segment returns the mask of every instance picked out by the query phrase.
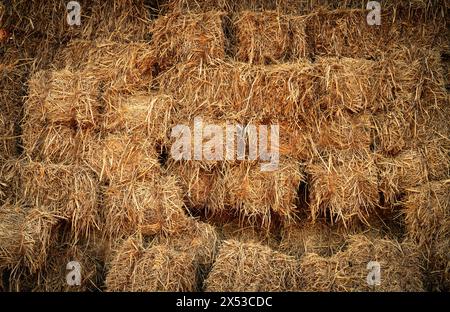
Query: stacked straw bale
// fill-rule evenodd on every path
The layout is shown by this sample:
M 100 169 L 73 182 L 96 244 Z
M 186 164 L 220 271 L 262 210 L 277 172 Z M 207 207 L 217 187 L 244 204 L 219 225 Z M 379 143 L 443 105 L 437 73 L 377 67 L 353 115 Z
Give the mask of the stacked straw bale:
M 340 251 L 331 257 L 323 257 L 315 253 L 310 253 L 301 258 L 301 273 L 305 283 L 304 291 L 342 291 L 346 292 L 353 291 L 423 291 L 422 277 L 420 267 L 420 257 L 413 243 L 409 242 L 400 243 L 394 240 L 369 238 L 363 235 L 356 235 L 349 238 L 347 250 Z M 367 280 L 369 272 L 367 266 L 370 261 L 377 261 L 380 265 L 381 276 L 380 285 L 369 286 Z
M 44 208 L 30 208 L 19 202 L 15 203 L 8 202 L 0 207 L 0 235 L 1 239 L 0 256 L 0 269 L 8 268 L 14 271 L 19 269 L 19 265 L 23 265 L 31 272 L 35 272 L 46 264 L 48 254 L 48 250 L 51 243 L 52 234 L 55 230 L 58 224 L 58 217 Z
M 364 150 L 354 152 L 346 150 L 342 151 L 336 151 L 317 158 L 314 162 L 307 166 L 306 171 L 310 178 L 310 207 L 311 215 L 314 220 L 321 216 L 330 217 L 332 222 L 341 222 L 345 225 L 351 225 L 356 221 L 368 222 L 367 218 L 371 215 L 376 208 L 379 199 L 378 192 L 378 182 L 377 169 L 373 155 Z
M 49 164 L 19 160 L 16 166 L 16 176 L 14 186 L 18 198 L 22 199 L 28 204 L 34 207 L 45 207 L 51 212 L 63 218 L 68 219 L 75 236 L 89 236 L 99 225 L 98 199 L 99 195 L 99 183 L 98 179 L 94 173 L 85 167 L 76 165 L 71 165 Z
M 281 15 L 275 11 L 255 12 L 245 11 L 238 14 L 235 19 L 234 24 L 236 31 L 236 39 L 237 43 L 236 58 L 238 61 L 247 62 L 254 64 L 267 64 L 286 61 L 285 60 L 303 58 L 309 56 L 309 49 L 307 44 L 306 31 L 306 27 L 307 19 L 299 17 L 287 15 Z
M 285 118 L 298 116 L 305 108 L 313 105 L 316 95 L 318 78 L 312 65 L 306 61 L 301 61 L 294 63 L 265 66 L 251 65 L 239 62 L 227 62 L 217 61 L 215 64 L 199 68 L 193 67 L 189 64 L 180 65 L 158 77 L 158 82 L 162 91 L 173 96 L 180 107 L 180 115 L 186 116 L 185 120 L 191 119 L 199 114 L 213 117 L 230 116 L 230 110 L 235 120 L 250 119 L 255 117 L 262 118 Z
M 178 186 L 175 177 L 163 177 L 158 179 L 125 183 L 111 184 L 104 190 L 104 195 L 103 203 L 104 209 L 103 213 L 105 219 L 104 230 L 106 237 L 113 237 L 127 236 L 139 231 L 144 235 L 153 235 L 160 232 L 167 233 L 172 233 L 183 227 L 187 220 L 183 210 L 182 192 Z
M 443 291 L 448 290 L 450 286 L 448 252 L 450 249 L 450 185 L 448 180 L 438 181 L 430 182 L 409 190 L 404 202 L 404 206 L 405 220 L 408 234 L 418 246 L 422 256 L 425 260 L 426 271 L 430 273 L 427 281 L 431 289 Z
M 225 13 L 211 11 L 206 13 L 194 14 L 189 14 L 175 13 L 162 16 L 155 21 L 152 27 L 152 45 L 156 52 L 157 65 L 160 70 L 165 70 L 178 63 L 183 62 L 199 65 L 211 63 L 215 59 L 223 59 L 225 56 L 225 47 L 226 43 L 222 23 L 222 19 Z
M 224 189 L 220 192 L 227 195 L 225 197 L 224 207 L 231 207 L 237 210 L 239 215 L 253 222 L 257 222 L 263 225 L 270 225 L 272 214 L 276 215 L 287 221 L 293 219 L 296 211 L 296 203 L 298 199 L 297 191 L 301 182 L 304 178 L 300 166 L 294 161 L 285 161 L 279 164 L 279 168 L 275 171 L 263 172 L 259 165 L 254 165 L 245 162 L 234 166 L 230 166 L 225 169 L 223 181 Z
M 239 292 L 258 291 L 297 291 L 301 289 L 298 261 L 295 258 L 275 251 L 268 247 L 255 243 L 243 243 L 232 240 L 228 240 L 223 242 L 218 254 L 217 259 L 205 282 L 206 287 L 206 291 L 235 291 Z
M 326 223 L 320 222 L 315 223 L 303 222 L 300 224 L 285 224 L 281 231 L 281 240 L 278 248 L 281 252 L 300 259 L 304 255 L 310 253 L 314 253 L 324 257 L 333 255 L 341 249 L 345 244 L 345 234 L 334 228 L 329 227 Z
M 115 257 L 111 263 L 106 279 L 107 291 L 195 291 L 197 288 L 197 267 L 191 253 L 176 250 L 167 245 L 152 245 L 147 248 L 145 248 L 139 238 L 131 237 L 120 246 Z

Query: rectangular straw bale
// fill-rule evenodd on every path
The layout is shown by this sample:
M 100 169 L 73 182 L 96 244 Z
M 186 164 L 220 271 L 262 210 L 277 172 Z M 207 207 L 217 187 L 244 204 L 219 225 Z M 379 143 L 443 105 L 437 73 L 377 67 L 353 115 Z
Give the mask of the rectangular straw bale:
M 69 164 L 82 163 L 85 158 L 95 147 L 100 141 L 100 133 L 94 130 L 90 129 L 77 130 L 69 126 L 53 124 L 44 125 L 34 124 L 25 121 L 22 126 L 22 145 L 26 155 L 34 161 L 41 162 L 47 162 L 63 164 Z
M 155 245 L 145 250 L 140 258 L 136 263 L 131 278 L 132 282 L 129 291 L 138 292 L 152 292 L 165 291 L 178 292 L 182 291 L 187 292 L 197 291 L 197 275 L 195 263 L 190 253 L 173 250 L 169 246 L 161 245 Z
M 55 57 L 56 67 L 58 69 L 68 68 L 75 71 L 86 70 L 100 80 L 109 85 L 113 85 L 117 88 L 124 91 L 142 88 L 142 84 L 145 84 L 153 78 L 155 61 L 155 52 L 151 46 L 145 42 L 140 42 L 122 43 L 109 40 L 99 40 L 94 41 L 80 40 L 74 40 L 68 43 L 67 46 L 59 50 Z
M 346 235 L 340 231 L 335 227 L 331 227 L 323 222 L 312 223 L 308 221 L 303 221 L 298 224 L 285 224 L 281 230 L 281 240 L 278 249 L 285 254 L 299 258 L 308 253 L 315 253 L 324 257 L 333 255 L 341 249 L 345 244 Z
M 382 112 L 373 116 L 374 143 L 376 151 L 386 156 L 394 156 L 399 154 L 403 149 L 413 148 L 416 141 L 417 131 L 416 119 L 413 112 L 404 110 L 402 108 L 403 104 L 397 105 L 394 104 L 394 109 L 386 112 Z
M 307 34 L 316 55 L 323 56 L 351 57 L 356 58 L 368 58 L 379 57 L 389 50 L 390 46 L 395 43 L 401 38 L 400 27 L 397 23 L 387 21 L 386 14 L 382 11 L 382 22 L 380 26 L 370 26 L 367 22 L 367 11 L 358 9 L 347 9 L 327 10 L 319 9 L 313 13 L 308 23 L 308 29 Z
M 426 183 L 422 185 L 409 190 L 404 200 L 404 210 L 407 234 L 418 246 L 425 261 L 425 269 L 430 277 L 430 281 L 432 289 L 442 291 L 450 288 L 450 283 L 447 275 L 449 270 L 448 255 L 450 248 L 450 182 L 447 180 Z
M 333 222 L 343 223 L 346 226 L 354 224 L 359 220 L 365 223 L 377 205 L 379 197 L 378 192 L 378 183 L 377 168 L 375 162 L 374 156 L 364 149 L 359 151 L 335 151 L 326 155 L 317 157 L 311 164 L 307 165 L 306 171 L 309 177 L 310 193 L 310 209 L 313 221 L 321 216 L 329 216 Z
M 20 12 L 17 17 L 15 27 L 24 33 L 40 36 L 47 40 L 53 40 L 59 42 L 75 38 L 79 38 L 92 40 L 98 38 L 105 38 L 124 42 L 132 41 L 143 40 L 148 32 L 150 22 L 150 18 L 147 7 L 144 0 L 115 0 L 100 2 L 95 2 L 83 0 L 79 1 L 82 10 L 81 22 L 81 26 L 70 26 L 67 22 L 67 2 L 63 0 L 57 0 L 44 3 L 21 1 L 15 4 L 15 8 L 14 12 Z
M 183 227 L 187 220 L 183 210 L 183 203 L 182 192 L 175 178 L 170 176 L 164 176 L 160 178 L 146 181 L 136 182 L 133 181 L 121 184 L 112 184 L 106 187 L 104 194 L 103 205 L 104 207 L 103 212 L 105 220 L 104 233 L 105 237 L 112 238 L 127 236 L 132 234 L 138 231 L 144 235 L 153 235 L 159 233 L 172 233 Z
M 411 242 L 399 242 L 395 240 L 376 238 L 369 238 L 362 234 L 349 237 L 347 249 L 339 252 L 330 257 L 323 257 L 313 253 L 306 254 L 301 260 L 301 273 L 305 283 L 304 291 L 317 291 L 348 292 L 371 291 L 387 292 L 392 291 L 403 292 L 424 291 L 420 266 L 421 262 L 417 250 Z M 367 280 L 368 273 L 367 264 L 372 261 L 376 261 L 380 264 L 381 274 L 381 284 L 376 286 L 369 286 Z
M 306 25 L 306 19 L 301 18 L 288 15 L 283 15 L 276 11 L 268 11 L 260 12 L 244 11 L 235 16 L 234 25 L 236 29 L 236 37 L 237 45 L 236 58 L 238 61 L 247 62 L 254 64 L 268 64 L 286 61 L 292 59 L 305 58 L 309 53 L 305 31 Z
M 165 245 L 179 252 L 185 252 L 192 256 L 192 257 L 196 263 L 202 266 L 208 266 L 213 264 L 216 254 L 216 250 L 219 243 L 219 237 L 215 227 L 209 224 L 190 218 L 185 222 L 181 223 L 179 228 L 171 233 L 163 233 L 155 238 L 154 244 Z
M 129 95 L 113 92 L 104 94 L 104 100 L 106 105 L 103 122 L 103 129 L 110 133 L 120 132 L 127 133 L 131 136 L 144 139 L 152 139 L 160 143 L 166 143 L 170 132 L 170 128 L 172 121 L 172 114 L 174 114 L 175 104 L 172 98 L 166 95 L 151 94 L 143 92 L 134 93 Z
M 170 160 L 168 163 L 168 171 L 177 177 L 182 188 L 186 205 L 191 208 L 210 209 L 213 211 L 218 208 L 223 206 L 223 200 L 224 194 L 220 194 L 219 181 L 221 176 L 218 168 L 213 166 L 202 166 L 203 164 L 199 162 L 191 162 L 183 163 Z
M 95 174 L 85 167 L 77 165 L 64 165 L 22 161 L 19 171 L 20 187 L 17 191 L 24 200 L 31 205 L 39 207 L 46 207 L 52 212 L 69 220 L 72 230 L 76 236 L 81 235 L 89 235 L 98 225 L 98 211 L 97 206 L 99 182 Z
M 59 124 L 87 126 L 97 126 L 99 117 L 99 111 L 101 104 L 98 100 L 99 92 L 98 80 L 91 73 L 80 71 L 72 71 L 65 69 L 60 71 L 40 72 L 31 78 L 28 98 L 25 104 L 25 114 L 27 122 L 37 122 L 41 121 Z
M 58 222 L 58 217 L 44 208 L 30 208 L 19 202 L 15 203 L 8 202 L 0 207 L 0 268 L 17 269 L 19 265 L 24 265 L 28 268 L 30 272 L 35 272 L 43 266 L 44 266 L 47 259 L 48 249 L 50 245 L 52 237 Z
M 32 285 L 28 291 L 41 292 L 89 292 L 98 291 L 102 285 L 102 264 L 100 260 L 95 257 L 91 247 L 84 243 L 79 243 L 75 245 L 66 245 L 60 243 L 49 250 L 48 260 L 45 267 L 34 275 L 29 276 L 25 276 L 23 283 L 28 280 L 33 279 L 32 281 L 28 281 L 28 284 Z M 72 286 L 67 284 L 66 277 L 69 271 L 67 268 L 68 264 L 73 261 L 77 261 L 81 267 L 81 280 L 80 285 Z
M 309 120 L 305 122 L 306 128 L 306 132 L 310 142 L 314 144 L 313 148 L 316 153 L 331 150 L 369 150 L 373 140 L 372 135 L 373 123 L 371 115 L 366 113 L 357 115 L 347 113 L 343 113 L 338 115 L 327 115 L 320 111 L 316 111 L 306 115 Z
M 394 98 L 392 81 L 390 80 L 382 63 L 363 59 L 353 58 L 334 58 L 324 57 L 318 59 L 316 63 L 321 76 L 324 95 L 321 102 L 321 106 L 327 111 L 339 113 L 344 110 L 356 113 L 365 111 L 374 112 L 387 107 Z
M 303 173 L 298 162 L 285 160 L 280 162 L 278 170 L 265 172 L 261 170 L 259 164 L 252 164 L 247 162 L 243 162 L 239 164 L 227 166 L 224 172 L 223 183 L 223 193 L 226 194 L 225 199 L 225 207 L 230 207 L 235 210 L 243 217 L 256 222 L 261 219 L 261 224 L 265 225 L 269 225 L 271 221 L 272 213 L 277 215 L 286 220 L 293 218 L 296 210 L 296 202 L 298 198 L 297 191 L 300 184 L 304 179 Z
M 277 226 L 274 225 L 269 231 L 265 228 L 260 227 L 256 225 L 250 224 L 244 220 L 235 219 L 221 225 L 219 229 L 222 236 L 224 240 L 232 240 L 237 241 L 243 243 L 258 243 L 269 247 L 275 250 L 279 247 L 278 235 L 278 231 Z
M 379 172 L 379 188 L 384 197 L 384 200 L 389 203 L 395 203 L 400 195 L 404 193 L 408 189 L 419 185 L 427 181 L 428 177 L 427 176 L 426 165 L 422 154 L 416 150 L 404 150 L 401 153 L 394 157 L 387 157 L 379 156 L 376 161 Z
M 195 69 L 188 65 L 181 65 L 161 75 L 158 79 L 162 92 L 172 95 L 180 106 L 180 114 L 187 116 L 197 116 L 199 111 L 210 116 L 230 115 L 230 111 L 234 112 L 235 119 L 245 118 L 284 117 L 294 117 L 302 113 L 306 107 L 312 106 L 316 101 L 319 79 L 314 67 L 307 61 L 298 61 L 300 62 L 279 65 L 259 66 L 236 62 L 218 62 L 213 65 Z
M 156 57 L 158 61 L 158 65 L 161 70 L 165 70 L 178 63 L 202 64 L 209 63 L 214 59 L 223 59 L 225 56 L 225 38 L 222 24 L 223 12 L 210 11 L 205 13 L 191 14 L 174 13 L 159 17 L 154 23 L 152 27 L 152 46 L 156 51 Z
M 145 250 L 141 239 L 135 236 L 131 236 L 119 243 L 113 258 L 107 265 L 108 269 L 105 282 L 107 291 L 116 292 L 128 291 L 132 282 L 132 276 L 136 263 L 141 257 Z
M 93 171 L 97 173 L 101 181 L 120 183 L 129 181 L 151 179 L 160 175 L 160 166 L 156 149 L 155 142 L 150 139 L 142 139 L 130 137 L 126 134 L 120 134 L 111 134 L 102 139 L 98 145 L 94 147 L 88 156 L 86 156 L 86 162 Z
M 273 250 L 271 248 L 255 243 L 242 243 L 232 240 L 228 240 L 223 242 L 211 271 L 205 283 L 206 291 L 218 292 L 225 291 L 246 292 L 263 291 L 299 291 L 301 288 L 298 262 L 295 258 Z

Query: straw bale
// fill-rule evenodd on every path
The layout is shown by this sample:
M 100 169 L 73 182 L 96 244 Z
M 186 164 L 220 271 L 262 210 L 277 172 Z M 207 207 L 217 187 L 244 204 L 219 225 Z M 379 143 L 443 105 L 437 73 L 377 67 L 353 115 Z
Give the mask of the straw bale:
M 267 64 L 285 61 L 290 59 L 305 58 L 308 54 L 305 29 L 306 19 L 281 14 L 275 11 L 254 12 L 250 11 L 244 11 L 235 16 L 234 25 L 236 29 L 236 37 L 237 45 L 236 58 L 238 61 L 247 62 L 254 64 Z
M 210 63 L 215 59 L 223 59 L 225 56 L 225 38 L 222 23 L 222 19 L 225 13 L 211 11 L 206 13 L 194 14 L 187 14 L 177 13 L 160 16 L 154 23 L 152 27 L 152 47 L 157 51 L 156 56 L 159 68 L 165 70 L 178 63 L 201 64 Z
M 107 291 L 111 291 L 116 292 L 129 290 L 132 280 L 132 275 L 135 269 L 136 262 L 138 261 L 144 252 L 144 248 L 141 241 L 138 237 L 132 236 L 122 242 L 118 248 L 112 261 L 107 265 L 108 269 L 105 285 L 106 284 Z
M 414 147 L 416 136 L 417 136 L 415 119 L 412 113 L 398 108 L 381 113 L 373 116 L 374 143 L 376 151 L 386 156 L 394 156 L 399 154 L 403 150 Z
M 317 153 L 328 150 L 368 150 L 372 142 L 372 135 L 373 123 L 371 115 L 367 114 L 354 115 L 346 113 L 337 116 L 327 115 L 322 112 L 317 111 L 309 115 L 309 119 L 306 125 L 306 129 L 308 141 L 314 144 L 313 150 Z
M 157 78 L 162 92 L 172 95 L 180 106 L 180 112 L 187 120 L 199 114 L 218 117 L 223 115 L 230 116 L 232 111 L 235 120 L 239 120 L 245 117 L 250 118 L 257 116 L 261 118 L 290 117 L 298 116 L 305 108 L 313 105 L 317 96 L 317 86 L 318 78 L 314 67 L 309 62 L 303 61 L 286 64 L 266 66 L 251 65 L 238 62 L 224 62 L 218 61 L 213 65 L 200 68 L 193 67 L 188 64 L 180 65 Z
M 266 246 L 255 243 L 242 243 L 232 240 L 228 240 L 223 242 L 218 254 L 216 261 L 205 283 L 206 287 L 206 291 L 233 291 L 237 292 L 260 291 L 296 291 L 300 290 L 299 266 L 297 260 L 293 257 L 275 251 Z
M 394 98 L 392 81 L 388 77 L 386 71 L 382 63 L 363 59 L 353 58 L 336 58 L 324 57 L 317 60 L 317 66 L 321 74 L 323 92 L 325 93 L 320 104 L 325 109 L 331 112 L 349 111 L 355 113 L 366 111 L 375 112 L 387 107 Z
M 91 1 L 83 0 L 79 1 L 81 8 L 81 26 L 70 26 L 67 22 L 66 16 L 67 12 L 67 2 L 62 0 L 50 1 L 44 4 L 37 1 L 15 1 L 14 5 L 15 23 L 15 30 L 37 37 L 41 37 L 49 41 L 65 41 L 74 38 L 90 39 L 101 38 L 125 41 L 143 40 L 148 32 L 150 21 L 149 11 L 144 0 L 119 0 L 105 1 L 92 3 Z
M 367 14 L 366 10 L 351 9 L 339 9 L 335 10 L 319 10 L 314 13 L 309 20 L 307 33 L 311 41 L 312 46 L 316 55 L 321 55 L 342 57 L 365 58 L 378 57 L 387 51 L 391 45 L 399 41 L 401 34 L 401 29 L 397 23 L 386 22 L 382 22 L 380 26 L 370 26 L 367 22 Z M 383 12 L 382 20 L 386 21 L 386 16 Z
M 142 256 L 136 263 L 131 277 L 132 281 L 129 291 L 140 292 L 147 292 L 166 291 L 177 292 L 181 291 L 188 292 L 196 291 L 197 286 L 196 273 L 196 267 L 191 255 L 185 252 L 176 251 L 164 245 L 156 245 L 147 249 L 143 252 Z
M 327 226 L 324 222 L 319 222 L 313 223 L 305 221 L 298 224 L 285 224 L 281 231 L 281 241 L 278 250 L 288 255 L 300 258 L 305 254 L 314 253 L 324 257 L 330 256 L 342 249 L 345 243 L 346 235 L 334 227 Z
M 435 137 L 434 140 L 429 141 L 423 145 L 421 151 L 425 160 L 426 167 L 429 180 L 444 180 L 450 178 L 450 142 L 449 137 L 445 138 L 439 137 Z
M 165 234 L 156 237 L 154 243 L 167 246 L 178 252 L 183 252 L 191 255 L 195 262 L 196 263 L 203 266 L 212 265 L 215 257 L 219 239 L 215 227 L 207 223 L 201 222 L 194 219 L 190 219 L 186 222 L 179 223 L 179 229 L 173 233 Z
M 273 249 L 277 249 L 279 244 L 276 229 L 272 231 L 269 231 L 265 228 L 261 228 L 249 223 L 244 220 L 236 220 L 236 219 L 222 225 L 220 228 L 220 232 L 222 235 L 224 240 L 231 240 L 238 241 L 242 243 L 257 243 L 268 246 Z
M 152 179 L 160 174 L 160 166 L 158 162 L 158 158 L 155 143 L 150 139 L 144 139 L 134 138 L 122 133 L 123 134 L 111 134 L 102 139 L 98 145 L 93 147 L 92 152 L 86 157 L 86 161 L 92 169 L 99 177 L 100 181 L 119 183 L 124 183 L 128 181 Z
M 171 97 L 164 95 L 156 95 L 145 93 L 136 93 L 132 95 L 125 95 L 112 93 L 105 96 L 106 107 L 104 116 L 103 129 L 109 133 L 120 132 L 125 132 L 134 137 L 145 138 L 152 138 L 156 142 L 163 143 L 167 142 L 170 128 L 174 111 L 174 102 Z
M 158 233 L 173 233 L 183 226 L 187 222 L 187 218 L 184 213 L 183 208 L 182 193 L 174 177 L 166 176 L 157 179 L 145 181 L 133 181 L 121 184 L 112 184 L 106 187 L 104 194 L 104 214 L 105 218 L 104 235 L 112 238 L 130 235 L 138 231 L 145 235 L 152 235 Z
M 138 42 L 124 43 L 101 39 L 92 41 L 86 40 L 74 40 L 68 43 L 64 48 L 60 49 L 55 57 L 55 67 L 58 69 L 68 68 L 74 71 L 86 71 L 93 75 L 99 80 L 118 89 L 126 92 L 141 88 L 153 77 L 155 69 L 155 53 L 151 46 L 145 42 Z
M 48 252 L 52 237 L 58 222 L 58 217 L 44 208 L 30 208 L 19 202 L 15 203 L 8 202 L 0 207 L 0 267 L 17 270 L 20 265 L 24 265 L 28 268 L 30 272 L 35 272 L 42 267 L 46 263 Z
M 311 252 L 301 259 L 301 273 L 305 282 L 305 291 L 335 291 L 339 292 L 380 291 L 423 291 L 422 276 L 420 269 L 420 260 L 417 251 L 412 243 L 408 242 L 399 243 L 398 241 L 386 239 L 372 239 L 362 235 L 355 235 L 350 238 L 348 248 L 328 258 Z M 367 266 L 370 261 L 376 261 L 380 263 L 381 283 L 377 286 L 368 286 L 367 277 L 369 273 Z
M 98 81 L 88 72 L 75 72 L 65 69 L 60 71 L 44 72 L 40 72 L 31 78 L 28 98 L 25 104 L 25 117 L 27 121 L 31 123 L 48 122 L 59 124 L 87 126 L 97 126 L 99 117 L 99 111 L 101 103 L 98 101 L 99 91 Z
M 425 261 L 425 269 L 431 284 L 432 289 L 448 290 L 450 285 L 448 273 L 450 268 L 448 254 L 450 247 L 450 185 L 449 180 L 430 182 L 409 190 L 404 201 L 404 210 L 407 234 L 418 246 Z
M 33 275 L 22 277 L 22 281 L 17 281 L 25 285 L 30 284 L 32 288 L 27 291 L 44 292 L 77 292 L 98 291 L 102 285 L 102 263 L 93 255 L 91 247 L 82 243 L 75 245 L 59 245 L 50 249 L 48 259 L 44 268 Z M 80 263 L 81 272 L 81 284 L 71 286 L 67 284 L 66 275 L 70 272 L 67 268 L 68 263 L 72 261 L 76 261 Z
M 284 219 L 288 220 L 294 218 L 298 196 L 297 191 L 301 182 L 304 178 L 300 165 L 295 161 L 282 161 L 277 170 L 265 172 L 261 170 L 260 166 L 244 162 L 234 166 L 228 166 L 224 172 L 223 191 L 225 195 L 225 207 L 231 207 L 237 210 L 240 215 L 256 222 L 260 217 L 262 225 L 270 225 L 272 213 L 277 215 Z
M 82 166 L 76 165 L 64 165 L 22 161 L 19 170 L 20 187 L 15 191 L 28 203 L 37 207 L 46 207 L 51 212 L 68 219 L 75 236 L 84 235 L 88 236 L 98 225 L 98 214 L 97 205 L 99 182 L 96 176 L 88 169 Z
M 310 178 L 310 208 L 313 221 L 320 216 L 330 217 L 332 222 L 342 222 L 345 226 L 350 225 L 359 219 L 359 220 L 367 224 L 367 218 L 375 208 L 378 203 L 378 190 L 377 169 L 374 158 L 369 152 L 363 150 L 354 152 L 348 151 L 337 151 L 316 159 L 313 163 L 307 166 L 306 171 Z
M 221 176 L 219 170 L 213 166 L 202 166 L 205 164 L 198 162 L 187 162 L 189 163 L 175 162 L 170 160 L 168 166 L 168 171 L 177 177 L 182 188 L 186 205 L 191 208 L 208 208 L 214 210 L 215 207 L 221 207 L 220 203 L 223 202 L 223 195 L 220 194 L 219 189 L 219 183 Z
M 404 150 L 401 153 L 394 157 L 385 157 L 379 156 L 376 161 L 379 172 L 379 190 L 383 195 L 386 202 L 391 203 L 395 203 L 400 195 L 404 193 L 408 189 L 421 184 L 427 181 L 427 175 L 426 166 L 422 154 L 416 150 Z

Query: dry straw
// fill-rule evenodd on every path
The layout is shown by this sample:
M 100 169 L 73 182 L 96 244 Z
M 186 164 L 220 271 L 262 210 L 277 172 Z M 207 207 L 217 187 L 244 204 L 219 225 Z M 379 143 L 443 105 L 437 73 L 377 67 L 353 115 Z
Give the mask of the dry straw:
M 311 223 L 307 221 L 304 221 L 299 224 L 284 225 L 281 231 L 281 242 L 280 240 L 279 250 L 284 253 L 297 258 L 301 258 L 305 254 L 314 253 L 324 257 L 333 255 L 344 247 L 345 243 L 345 234 L 340 231 L 335 227 L 330 227 L 324 222 Z
M 30 81 L 28 98 L 25 107 L 26 123 L 37 124 L 47 122 L 58 124 L 86 126 L 94 126 L 98 124 L 100 104 L 98 100 L 99 92 L 99 87 L 97 78 L 88 72 L 79 72 L 66 70 L 47 72 L 40 72 L 33 76 Z
M 379 172 L 379 190 L 383 195 L 386 202 L 391 203 L 395 203 L 402 194 L 408 189 L 419 185 L 427 181 L 427 172 L 422 154 L 416 150 L 404 150 L 401 153 L 394 157 L 386 157 L 378 156 L 376 161 Z
M 175 178 L 169 176 L 147 181 L 140 182 L 136 181 L 116 185 L 112 184 L 106 187 L 104 194 L 104 209 L 103 213 L 105 218 L 104 235 L 108 238 L 124 237 L 139 231 L 145 235 L 152 235 L 158 233 L 172 233 L 183 227 L 187 220 L 183 210 L 182 192 L 178 186 Z
M 15 140 L 16 140 L 14 128 L 14 122 L 6 117 L 7 116 L 0 112 L 0 160 L 9 158 L 16 154 L 16 144 Z
M 155 55 L 158 65 L 161 70 L 165 70 L 176 64 L 181 62 L 193 65 L 200 65 L 209 63 L 215 59 L 223 59 L 225 56 L 225 38 L 222 23 L 222 19 L 225 13 L 211 11 L 210 12 L 197 14 L 190 14 L 174 13 L 159 17 L 154 23 L 152 27 L 152 39 L 151 43 L 156 52 Z
M 223 242 L 211 271 L 205 282 L 206 287 L 206 291 L 235 291 L 239 292 L 254 291 L 296 291 L 301 290 L 299 268 L 297 260 L 293 257 L 277 252 L 266 246 L 255 243 L 242 243 L 232 240 L 228 240 Z
M 423 291 L 422 278 L 420 267 L 420 259 L 417 250 L 412 243 L 406 242 L 400 243 L 394 240 L 369 238 L 363 235 L 355 235 L 350 238 L 347 249 L 339 252 L 330 257 L 323 257 L 313 253 L 306 254 L 301 260 L 301 274 L 305 283 L 304 291 L 318 291 L 322 292 L 329 291 L 347 292 L 362 291 Z M 370 271 L 366 268 L 370 261 L 376 261 L 380 264 L 381 274 L 381 283 L 377 286 L 368 286 L 367 277 Z
M 237 241 L 243 243 L 257 243 L 268 246 L 276 250 L 279 244 L 277 234 L 277 225 L 273 225 L 269 232 L 266 228 L 262 228 L 251 224 L 245 220 L 240 220 L 236 219 L 229 222 L 227 222 L 220 227 L 220 232 L 224 240 L 232 240 Z
M 148 139 L 142 139 L 130 137 L 126 134 L 111 134 L 106 136 L 98 145 L 93 147 L 90 154 L 86 158 L 86 162 L 97 174 L 100 180 L 115 183 L 124 183 L 128 181 L 151 179 L 160 175 L 160 168 L 156 148 L 153 141 Z
M 139 237 L 131 236 L 122 242 L 116 251 L 114 257 L 111 262 L 107 264 L 108 272 L 106 278 L 105 284 L 108 291 L 114 291 L 116 292 L 129 290 L 132 281 L 131 277 L 135 268 L 136 263 L 143 253 L 144 249 L 141 239 Z
M 235 165 L 228 166 L 224 172 L 222 193 L 225 194 L 225 206 L 237 210 L 238 214 L 254 222 L 259 222 L 264 225 L 270 225 L 272 213 L 286 220 L 293 219 L 296 211 L 297 195 L 297 191 L 301 181 L 304 179 L 303 174 L 299 165 L 296 161 L 285 161 L 280 163 L 277 170 L 265 172 L 261 170 L 259 164 L 253 164 L 245 162 Z
M 166 291 L 177 292 L 181 291 L 188 292 L 196 291 L 197 287 L 196 280 L 196 267 L 194 261 L 189 253 L 176 251 L 167 246 L 161 245 L 156 245 L 149 248 L 144 251 L 141 258 L 136 262 L 131 279 L 132 280 L 129 291 L 142 292 L 147 292 Z
M 158 244 L 166 246 L 176 251 L 185 253 L 191 256 L 197 264 L 204 266 L 212 265 L 216 255 L 216 250 L 218 246 L 219 238 L 217 233 L 215 227 L 207 223 L 197 221 L 193 219 L 188 220 L 183 222 L 179 222 L 177 230 L 170 233 L 165 233 L 155 238 L 154 244 Z
M 59 69 L 67 68 L 75 71 L 79 70 L 86 71 L 116 91 L 120 91 L 128 93 L 141 89 L 146 90 L 148 86 L 147 82 L 151 80 L 154 74 L 155 56 L 155 52 L 149 44 L 144 42 L 121 43 L 115 41 L 98 39 L 93 41 L 85 40 L 74 40 L 69 42 L 65 48 L 59 50 L 55 57 L 55 67 Z
M 357 113 L 365 111 L 375 112 L 388 106 L 390 101 L 394 100 L 393 87 L 391 80 L 389 79 L 388 72 L 383 63 L 363 59 L 353 58 L 336 58 L 324 57 L 317 60 L 318 71 L 322 74 L 322 84 L 324 95 L 320 104 L 326 110 L 338 114 L 344 111 L 349 111 L 353 113 Z
M 307 19 L 288 15 L 283 15 L 275 11 L 269 11 L 259 12 L 245 11 L 240 13 L 235 17 L 234 26 L 236 30 L 236 38 L 237 44 L 236 59 L 243 62 L 248 62 L 254 64 L 268 64 L 286 61 L 290 59 L 305 58 L 309 52 L 308 48 L 305 28 L 306 28 Z
M 19 197 L 23 199 L 29 204 L 36 207 L 45 207 L 51 212 L 57 215 L 68 219 L 75 236 L 88 236 L 98 225 L 98 209 L 97 205 L 99 182 L 95 175 L 89 170 L 84 167 L 76 165 L 65 165 L 51 164 L 23 161 L 19 161 L 17 174 L 20 184 L 16 184 L 15 191 Z
M 425 263 L 426 270 L 429 275 L 429 281 L 433 290 L 437 289 L 442 291 L 450 287 L 448 272 L 449 272 L 448 252 L 450 248 L 450 185 L 449 180 L 430 182 L 409 190 L 404 200 L 404 208 L 405 220 L 408 236 L 411 237 L 418 246 Z
M 19 270 L 22 264 L 31 272 L 35 272 L 45 265 L 48 255 L 48 250 L 51 243 L 52 237 L 58 222 L 58 217 L 44 208 L 30 208 L 19 202 L 15 203 L 7 202 L 1 206 L 0 213 L 0 235 L 1 239 L 0 258 L 0 267 L 4 269 L 11 269 L 13 272 Z
M 129 95 L 120 94 L 115 93 L 103 95 L 106 105 L 104 117 L 103 128 L 106 132 L 112 133 L 117 132 L 127 133 L 131 136 L 143 139 L 153 139 L 157 143 L 162 144 L 167 142 L 175 106 L 173 99 L 169 96 L 144 93 L 136 93 Z
M 359 219 L 361 221 L 367 223 L 367 218 L 371 214 L 378 203 L 378 188 L 377 169 L 374 158 L 370 153 L 364 150 L 354 152 L 348 151 L 335 151 L 325 156 L 320 156 L 311 164 L 307 166 L 306 171 L 310 178 L 310 209 L 313 220 L 321 216 L 330 217 L 333 222 L 341 222 L 346 226 L 350 225 Z
M 161 75 L 158 80 L 162 92 L 168 93 L 173 96 L 180 106 L 180 113 L 188 120 L 199 115 L 216 117 L 229 116 L 234 120 L 241 120 L 258 116 L 258 118 L 290 117 L 297 116 L 303 112 L 305 108 L 313 105 L 316 95 L 318 77 L 313 66 L 309 62 L 301 61 L 295 63 L 267 66 L 255 66 L 238 62 L 226 62 L 218 61 L 214 64 L 197 68 L 187 64 L 180 65 Z

